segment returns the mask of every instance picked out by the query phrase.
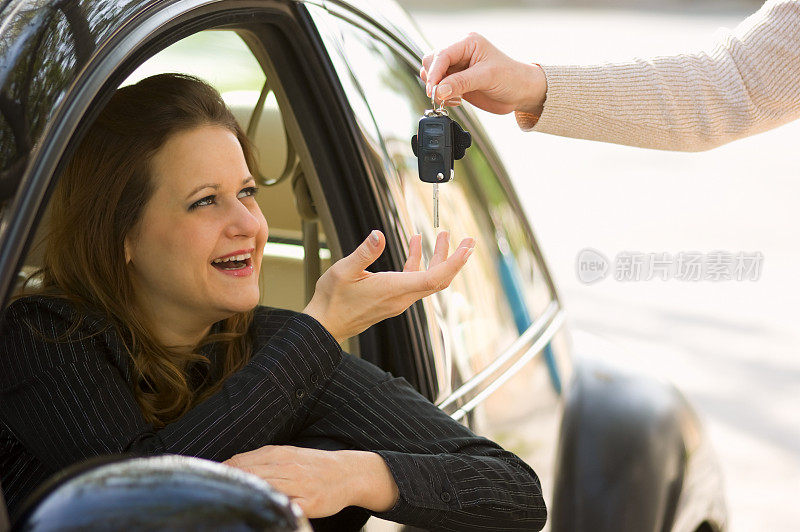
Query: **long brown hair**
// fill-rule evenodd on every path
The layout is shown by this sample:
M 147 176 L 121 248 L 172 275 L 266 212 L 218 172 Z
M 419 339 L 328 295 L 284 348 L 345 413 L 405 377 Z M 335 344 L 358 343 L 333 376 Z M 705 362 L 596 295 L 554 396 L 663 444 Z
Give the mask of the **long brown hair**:
M 98 312 L 114 327 L 130 357 L 134 395 L 146 420 L 159 427 L 178 419 L 194 406 L 218 390 L 224 379 L 245 365 L 252 351 L 252 339 L 248 333 L 254 311 L 239 313 L 225 320 L 218 333 L 206 335 L 191 355 L 180 354 L 163 345 L 151 334 L 147 319 L 135 305 L 133 286 L 124 254 L 124 239 L 136 226 L 155 188 L 152 180 L 151 159 L 173 134 L 207 124 L 225 127 L 237 136 L 251 174 L 257 176 L 252 148 L 247 137 L 216 90 L 198 78 L 180 74 L 160 74 L 117 90 L 88 131 L 59 179 L 51 201 L 51 216 L 42 267 L 27 280 L 36 279 L 40 282 L 13 298 L 42 294 L 66 299 L 84 310 Z M 226 348 L 222 378 L 214 383 L 193 384 L 190 372 L 211 362 L 198 351 L 201 346 L 218 341 Z M 79 319 L 66 334 L 71 334 L 82 324 Z

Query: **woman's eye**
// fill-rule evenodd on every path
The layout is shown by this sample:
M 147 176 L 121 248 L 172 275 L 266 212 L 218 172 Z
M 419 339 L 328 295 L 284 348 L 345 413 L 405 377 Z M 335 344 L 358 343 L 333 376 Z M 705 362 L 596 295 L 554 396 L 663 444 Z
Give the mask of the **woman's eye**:
M 246 188 L 241 191 L 239 197 L 244 197 L 253 196 L 257 193 L 258 189 L 258 187 L 252 186 Z M 242 194 L 246 194 L 244 196 L 240 195 Z
M 212 195 L 203 198 L 192 204 L 189 208 L 190 211 L 193 210 L 198 207 L 212 204 L 214 201 L 215 197 L 216 196 Z
M 215 195 L 211 195 L 203 198 L 194 203 L 188 208 L 190 212 L 198 207 L 210 205 L 215 203 Z M 258 187 L 252 186 L 242 189 L 242 190 L 237 197 L 241 198 L 253 196 L 258 192 Z

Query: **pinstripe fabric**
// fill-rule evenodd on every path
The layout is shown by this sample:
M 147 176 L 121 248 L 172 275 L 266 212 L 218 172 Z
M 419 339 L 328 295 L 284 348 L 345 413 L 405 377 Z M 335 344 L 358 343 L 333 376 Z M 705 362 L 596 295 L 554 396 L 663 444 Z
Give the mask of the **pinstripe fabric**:
M 755 13 L 746 19 L 733 30 L 719 30 L 714 47 L 706 51 L 594 65 L 541 65 L 546 75 L 548 87 L 543 112 L 539 119 L 527 113 L 516 112 L 517 122 L 522 129 L 564 136 L 666 150 L 703 151 L 740 138 L 761 132 L 800 118 L 800 0 L 769 0 Z
M 398 485 L 401 496 L 393 509 L 372 515 L 433 530 L 539 530 L 544 524 L 546 513 L 538 477 L 521 459 L 485 438 L 478 437 L 435 407 L 405 381 L 342 351 L 329 333 L 309 315 L 258 306 L 253 326 L 254 354 L 246 367 L 226 380 L 221 390 L 175 422 L 157 431 L 145 423 L 131 392 L 129 370 L 120 341 L 100 318 L 90 317 L 71 343 L 49 344 L 30 331 L 26 322 L 53 337 L 67 330 L 75 311 L 69 303 L 37 295 L 18 300 L 8 308 L 0 337 L 0 477 L 12 515 L 31 490 L 56 471 L 91 456 L 129 451 L 138 454 L 176 453 L 220 461 L 241 452 L 269 444 L 285 444 L 326 449 L 370 449 L 384 458 Z M 316 530 L 358 530 L 369 515 L 366 510 L 350 507 L 333 517 L 311 520 Z M 217 352 L 213 344 L 202 349 L 216 368 Z

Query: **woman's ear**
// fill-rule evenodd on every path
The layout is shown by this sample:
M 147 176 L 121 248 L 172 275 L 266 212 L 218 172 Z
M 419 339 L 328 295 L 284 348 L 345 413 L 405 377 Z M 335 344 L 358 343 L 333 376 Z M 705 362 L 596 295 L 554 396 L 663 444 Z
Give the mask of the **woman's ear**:
M 128 236 L 127 235 L 124 239 L 124 248 L 125 260 L 126 264 L 130 263 L 132 255 L 131 250 L 131 246 L 130 241 Z

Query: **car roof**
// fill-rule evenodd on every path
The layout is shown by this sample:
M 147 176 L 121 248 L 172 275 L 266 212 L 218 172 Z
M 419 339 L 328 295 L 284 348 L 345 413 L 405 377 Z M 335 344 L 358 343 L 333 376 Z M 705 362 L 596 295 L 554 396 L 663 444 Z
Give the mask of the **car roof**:
M 144 10 L 151 6 L 162 2 L 158 0 L 117 0 L 112 2 L 100 0 L 93 0 L 68 4 L 56 2 L 43 4 L 40 0 L 5 0 L 0 3 L 0 35 L 13 30 L 12 24 L 24 13 L 61 10 L 66 11 L 74 9 L 82 11 L 91 27 L 102 20 L 110 22 L 109 18 L 115 16 L 120 19 L 129 16 L 132 12 Z M 368 20 L 399 40 L 404 41 L 416 48 L 421 47 L 427 48 L 428 44 L 415 24 L 406 11 L 393 0 L 285 0 L 289 2 L 316 5 L 326 9 L 348 11 Z M 36 21 L 31 19 L 27 25 L 34 26 Z
M 416 54 L 420 56 L 431 47 L 416 24 L 406 11 L 393 0 L 298 0 L 302 3 L 321 5 L 333 11 L 340 9 L 349 11 L 371 22 L 382 29 L 390 36 Z

